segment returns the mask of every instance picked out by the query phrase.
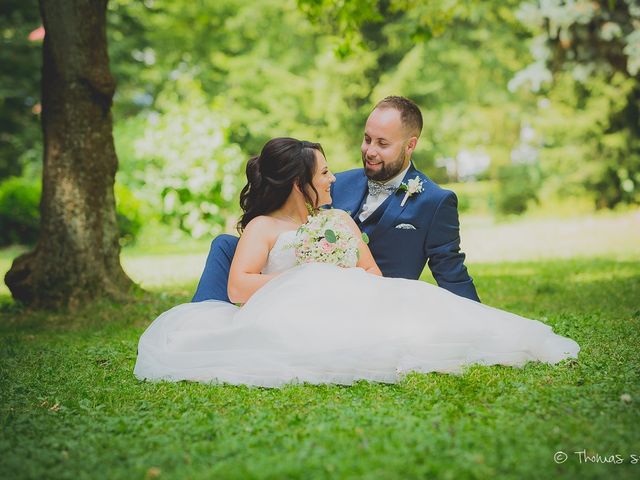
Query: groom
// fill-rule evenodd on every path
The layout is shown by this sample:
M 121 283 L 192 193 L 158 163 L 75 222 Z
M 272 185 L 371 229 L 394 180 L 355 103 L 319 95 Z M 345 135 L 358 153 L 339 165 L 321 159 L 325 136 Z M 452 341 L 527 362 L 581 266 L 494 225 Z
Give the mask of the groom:
M 412 279 L 418 279 L 427 261 L 432 273 L 439 286 L 468 299 L 479 301 L 476 290 L 464 264 L 465 255 L 458 249 L 460 244 L 457 199 L 454 193 L 441 188 L 413 166 L 411 159 L 423 126 L 422 115 L 417 105 L 406 97 L 390 96 L 379 102 L 367 119 L 361 148 L 363 168 L 336 174 L 336 181 L 332 188 L 333 207 L 349 211 L 360 228 L 369 238 L 369 247 L 384 276 Z M 197 302 L 211 299 L 229 301 L 227 294 L 228 273 L 238 239 L 230 235 L 220 235 L 214 240 L 198 287 L 192 301 Z

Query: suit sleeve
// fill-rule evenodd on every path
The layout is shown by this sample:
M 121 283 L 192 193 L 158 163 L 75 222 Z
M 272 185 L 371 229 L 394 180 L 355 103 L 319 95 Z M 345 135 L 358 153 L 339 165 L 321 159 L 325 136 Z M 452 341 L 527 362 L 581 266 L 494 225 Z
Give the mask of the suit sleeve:
M 425 254 L 430 269 L 438 285 L 460 296 L 480 302 L 473 282 L 464 264 L 465 254 L 460 251 L 460 243 L 459 224 L 456 195 L 452 192 L 447 192 L 446 196 L 440 202 L 428 231 L 425 243 Z

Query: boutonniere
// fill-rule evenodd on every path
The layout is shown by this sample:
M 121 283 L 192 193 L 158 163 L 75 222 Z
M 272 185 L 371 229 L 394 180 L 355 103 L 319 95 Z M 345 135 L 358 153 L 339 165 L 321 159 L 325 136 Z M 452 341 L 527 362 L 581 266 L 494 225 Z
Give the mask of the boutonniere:
M 400 206 L 403 207 L 409 197 L 415 194 L 423 192 L 422 180 L 417 176 L 412 179 L 409 179 L 407 183 L 402 183 L 399 188 L 400 191 L 404 191 L 406 192 Z

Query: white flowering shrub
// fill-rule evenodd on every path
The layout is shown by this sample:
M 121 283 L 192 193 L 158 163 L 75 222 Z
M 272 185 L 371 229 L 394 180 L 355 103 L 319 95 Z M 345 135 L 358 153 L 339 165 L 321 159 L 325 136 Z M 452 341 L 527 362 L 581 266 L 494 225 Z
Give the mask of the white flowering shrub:
M 161 94 L 156 103 L 157 110 L 129 122 L 123 129 L 130 127 L 132 131 L 124 132 L 123 152 L 119 152 L 121 167 L 118 180 L 132 188 L 140 198 L 153 208 L 163 222 L 173 225 L 189 233 L 196 238 L 216 235 L 223 230 L 228 218 L 236 214 L 239 208 L 237 198 L 244 177 L 241 173 L 247 157 L 239 146 L 228 141 L 228 124 L 223 113 L 213 105 L 207 104 L 197 82 L 187 77 L 179 77 L 176 81 L 175 90 Z

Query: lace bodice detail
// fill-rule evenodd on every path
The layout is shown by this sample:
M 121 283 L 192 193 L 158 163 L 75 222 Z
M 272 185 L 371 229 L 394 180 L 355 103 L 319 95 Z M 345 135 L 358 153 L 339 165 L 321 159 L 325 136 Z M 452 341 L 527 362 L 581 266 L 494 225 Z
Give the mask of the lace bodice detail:
M 296 235 L 296 230 L 286 231 L 279 235 L 270 252 L 265 266 L 262 270 L 263 274 L 277 273 L 292 268 L 296 265 L 296 261 L 295 252 L 291 245 Z

